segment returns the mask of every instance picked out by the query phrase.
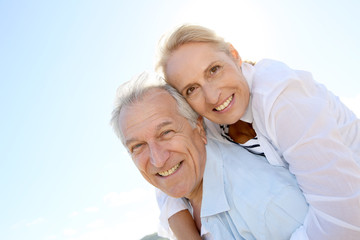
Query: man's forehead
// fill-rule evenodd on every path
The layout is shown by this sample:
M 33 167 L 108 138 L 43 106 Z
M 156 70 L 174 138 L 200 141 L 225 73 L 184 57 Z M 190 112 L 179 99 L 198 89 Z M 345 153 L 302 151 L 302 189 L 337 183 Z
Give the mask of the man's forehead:
M 147 128 L 151 128 L 154 130 L 158 129 L 162 127 L 176 122 L 180 114 L 179 114 L 176 106 L 176 102 L 168 92 L 162 89 L 156 89 L 152 91 L 145 94 L 143 98 L 136 102 L 130 105 L 123 108 L 120 113 L 120 125 L 125 135 L 131 130 L 132 133 L 136 133 Z
M 124 112 L 136 112 L 141 113 L 138 115 L 153 114 L 157 114 L 169 112 L 173 112 L 171 113 L 177 112 L 177 108 L 173 108 L 176 106 L 176 102 L 174 98 L 170 94 L 170 93 L 163 89 L 156 88 L 148 91 L 141 97 L 129 105 L 124 108 Z
M 147 103 L 152 104 L 157 104 L 160 102 L 164 104 L 164 105 L 173 104 L 175 103 L 175 101 L 169 92 L 164 89 L 160 88 L 155 88 L 147 91 L 142 97 L 137 100 L 134 104 L 142 105 Z M 165 100 L 166 98 L 167 102 L 163 100 Z

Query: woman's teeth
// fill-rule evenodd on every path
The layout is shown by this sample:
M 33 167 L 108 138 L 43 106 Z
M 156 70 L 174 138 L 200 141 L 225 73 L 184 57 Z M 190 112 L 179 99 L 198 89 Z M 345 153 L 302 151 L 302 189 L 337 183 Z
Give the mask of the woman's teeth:
M 226 100 L 223 104 L 215 108 L 217 111 L 221 111 L 225 109 L 227 107 L 228 107 L 233 98 L 233 94 L 231 97 L 230 95 L 230 98 Z
M 180 165 L 180 163 L 176 164 L 175 166 L 168 170 L 161 172 L 158 173 L 159 175 L 164 176 L 168 176 L 172 174 L 177 170 Z

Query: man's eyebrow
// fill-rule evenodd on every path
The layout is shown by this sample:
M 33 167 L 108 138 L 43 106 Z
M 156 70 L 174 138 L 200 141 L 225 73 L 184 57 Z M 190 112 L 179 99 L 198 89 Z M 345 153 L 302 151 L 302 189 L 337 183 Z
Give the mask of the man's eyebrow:
M 156 126 L 156 131 L 158 131 L 164 127 L 168 125 L 172 124 L 172 121 L 165 121 Z
M 133 138 L 126 140 L 125 145 L 128 147 L 132 142 L 136 142 L 137 141 L 136 138 Z
M 156 131 L 158 131 L 164 127 L 169 125 L 173 123 L 173 121 L 168 120 L 163 122 L 162 122 L 155 127 Z M 135 138 L 131 138 L 127 140 L 126 139 L 125 145 L 128 146 L 132 143 L 137 141 L 137 139 Z

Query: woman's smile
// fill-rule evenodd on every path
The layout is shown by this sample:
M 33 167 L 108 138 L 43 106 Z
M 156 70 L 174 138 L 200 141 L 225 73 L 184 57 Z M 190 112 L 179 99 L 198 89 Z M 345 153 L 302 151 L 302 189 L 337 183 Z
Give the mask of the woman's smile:
M 234 96 L 234 94 L 231 95 L 231 96 L 220 105 L 214 108 L 213 110 L 219 112 L 223 112 L 229 109 L 232 105 L 233 100 Z

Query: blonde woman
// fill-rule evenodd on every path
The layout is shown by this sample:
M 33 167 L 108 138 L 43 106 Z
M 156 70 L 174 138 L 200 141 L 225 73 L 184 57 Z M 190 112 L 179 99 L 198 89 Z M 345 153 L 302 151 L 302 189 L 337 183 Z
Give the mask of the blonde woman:
M 158 67 L 162 72 L 167 82 L 181 93 L 194 110 L 205 118 L 209 134 L 216 138 L 245 148 L 254 154 L 265 155 L 270 164 L 286 167 L 294 175 L 309 205 L 309 211 L 303 226 L 293 233 L 292 239 L 360 239 L 360 120 L 330 92 L 322 85 L 314 81 L 310 73 L 291 69 L 283 63 L 271 60 L 262 60 L 254 65 L 242 61 L 236 49 L 211 30 L 201 26 L 183 25 L 175 30 L 165 41 L 162 47 Z M 158 199 L 160 206 L 163 226 L 167 227 L 168 221 L 172 230 L 178 239 L 189 239 L 187 233 L 195 238 L 200 238 L 199 229 L 182 226 L 193 226 L 190 213 L 180 199 L 172 199 L 163 194 L 159 194 Z

